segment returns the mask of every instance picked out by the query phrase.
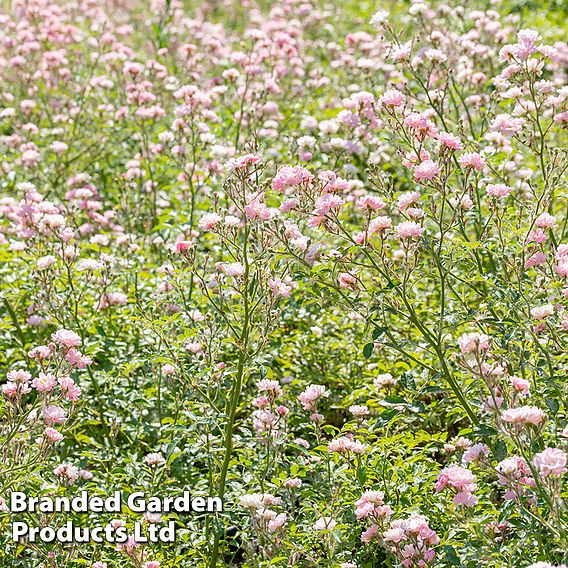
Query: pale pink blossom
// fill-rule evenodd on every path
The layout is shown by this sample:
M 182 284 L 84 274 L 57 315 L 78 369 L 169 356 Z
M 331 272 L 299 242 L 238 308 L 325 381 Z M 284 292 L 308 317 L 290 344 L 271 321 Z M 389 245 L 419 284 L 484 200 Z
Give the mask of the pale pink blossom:
M 273 400 L 282 396 L 283 392 L 281 387 L 277 380 L 273 380 L 267 379 L 261 379 L 257 385 L 258 392 L 264 392 Z
M 392 227 L 392 220 L 387 216 L 380 216 L 372 219 L 369 224 L 368 231 L 369 235 L 374 235 Z
M 278 172 L 273 181 L 272 187 L 275 190 L 283 192 L 288 189 L 296 187 L 302 184 L 309 184 L 313 181 L 314 177 L 308 170 L 301 166 L 283 166 Z
M 322 216 L 330 212 L 338 209 L 343 203 L 343 199 L 337 195 L 327 193 L 317 199 L 315 205 L 315 209 L 314 213 L 318 216 Z
M 47 255 L 42 257 L 37 260 L 37 265 L 38 269 L 43 270 L 49 267 L 55 263 L 56 261 L 56 257 L 52 255 Z
M 337 522 L 330 517 L 322 517 L 316 521 L 313 528 L 317 531 L 329 530 L 333 530 L 337 526 Z
M 355 454 L 361 454 L 365 452 L 366 447 L 361 443 L 353 439 L 349 436 L 341 436 L 330 441 L 328 445 L 328 451 L 341 454 L 346 454 L 352 452 Z
M 19 399 L 26 394 L 30 393 L 32 389 L 27 383 L 16 383 L 9 381 L 2 386 L 2 392 L 7 398 L 14 399 Z
M 540 35 L 536 31 L 528 29 L 523 29 L 518 32 L 517 36 L 518 42 L 512 48 L 512 52 L 517 59 L 524 61 L 537 52 L 537 43 L 540 39 Z
M 562 476 L 566 470 L 567 456 L 563 450 L 555 448 L 546 448 L 545 450 L 535 455 L 533 462 L 541 475 L 545 477 L 550 476 Z
M 236 262 L 225 265 L 224 270 L 227 275 L 233 277 L 242 277 L 245 273 L 245 268 L 240 262 Z
M 496 184 L 488 184 L 486 187 L 487 194 L 494 197 L 501 198 L 507 197 L 511 192 L 513 188 L 501 183 Z
M 357 418 L 362 418 L 370 414 L 369 408 L 367 406 L 363 405 L 351 405 L 348 410 L 352 415 Z
M 166 363 L 161 367 L 161 371 L 163 375 L 169 376 L 174 375 L 176 372 L 176 367 L 170 364 Z
M 51 392 L 57 385 L 57 379 L 53 374 L 40 372 L 38 377 L 34 378 L 32 382 L 32 386 L 39 392 Z
M 477 477 L 469 470 L 460 466 L 451 466 L 444 469 L 439 473 L 435 487 L 436 493 L 447 487 L 452 489 L 455 493 L 453 500 L 455 505 L 464 505 L 469 507 L 477 504 L 477 499 L 473 494 L 477 487 L 475 482 Z
M 185 344 L 185 347 L 187 351 L 195 355 L 196 355 L 203 352 L 203 347 L 200 342 L 196 341 L 190 341 Z
M 489 347 L 490 338 L 487 335 L 475 332 L 467 333 L 461 336 L 458 340 L 458 344 L 461 351 L 464 354 L 486 351 Z
M 431 160 L 426 160 L 421 163 L 415 168 L 414 172 L 414 176 L 416 180 L 420 181 L 427 180 L 431 180 L 440 174 L 441 170 L 438 164 Z
M 405 210 L 413 204 L 419 201 L 420 197 L 420 193 L 417 191 L 409 191 L 411 192 L 406 192 L 400 195 L 397 201 L 397 206 L 401 212 Z
M 315 410 L 316 405 L 317 401 L 321 398 L 325 398 L 329 397 L 330 393 L 324 386 L 315 384 L 310 384 L 298 397 L 298 399 L 302 405 L 304 409 L 310 411 Z
M 67 463 L 63 463 L 58 466 L 54 469 L 54 474 L 58 477 L 63 478 L 67 481 L 71 483 L 75 482 L 79 477 L 79 470 L 76 466 Z
M 396 226 L 396 230 L 399 237 L 403 239 L 416 237 L 417 238 L 422 236 L 424 229 L 421 225 L 415 222 L 411 221 L 405 221 Z
M 530 256 L 525 262 L 525 269 L 531 268 L 535 266 L 539 266 L 546 263 L 546 254 L 540 251 L 537 251 Z
M 68 348 L 75 347 L 81 345 L 82 341 L 79 335 L 72 331 L 65 329 L 60 329 L 52 334 L 51 338 L 54 342 L 58 344 Z
M 534 242 L 538 244 L 542 244 L 546 242 L 547 240 L 547 236 L 543 229 L 541 228 L 537 228 L 537 229 L 530 232 L 527 238 L 526 242 L 529 243 Z
M 556 217 L 545 212 L 540 214 L 535 221 L 535 226 L 542 228 L 553 228 L 556 224 Z
M 358 519 L 371 518 L 376 521 L 390 517 L 393 512 L 391 508 L 384 503 L 384 493 L 381 491 L 365 491 L 355 503 L 355 514 Z
M 524 395 L 528 395 L 530 391 L 530 381 L 513 375 L 509 378 L 514 389 L 518 392 Z
M 144 462 L 151 467 L 155 467 L 165 465 L 166 461 L 162 454 L 158 452 L 147 454 L 144 458 Z
M 249 165 L 254 165 L 260 162 L 261 159 L 260 156 L 253 154 L 247 154 L 237 158 L 231 158 L 227 163 L 227 170 L 242 170 L 248 168 Z
M 421 141 L 427 136 L 435 136 L 437 130 L 433 122 L 431 121 L 426 113 L 419 113 L 413 112 L 404 118 L 404 125 L 410 128 L 417 139 Z
M 47 440 L 51 443 L 56 443 L 60 441 L 64 438 L 63 434 L 62 434 L 53 428 L 49 427 L 45 429 L 44 434 Z
M 26 384 L 30 381 L 31 377 L 31 373 L 24 369 L 13 370 L 8 372 L 6 376 L 8 380 L 14 383 Z
M 520 118 L 514 118 L 507 114 L 500 114 L 495 116 L 490 125 L 490 131 L 498 132 L 508 137 L 512 136 L 522 130 L 524 124 L 524 120 Z
M 537 426 L 543 422 L 545 418 L 545 414 L 543 410 L 534 406 L 524 406 L 520 407 L 512 408 L 503 411 L 500 418 L 506 423 L 517 425 L 529 424 Z
M 405 95 L 398 90 L 394 89 L 391 89 L 386 91 L 379 99 L 379 101 L 383 106 L 390 107 L 398 107 L 404 104 L 405 100 Z
M 444 132 L 440 132 L 436 135 L 436 139 L 444 146 L 452 150 L 459 151 L 463 149 L 463 145 L 460 139 L 456 136 L 450 133 Z
M 257 195 L 246 204 L 245 209 L 245 214 L 248 220 L 257 220 L 268 221 L 271 217 L 271 212 L 263 201 L 263 195 Z
M 291 489 L 299 488 L 299 487 L 303 485 L 301 479 L 297 478 L 290 478 L 286 480 L 285 480 L 283 484 L 286 488 Z
M 366 195 L 357 199 L 356 204 L 357 208 L 364 209 L 379 210 L 385 208 L 386 206 L 385 202 L 377 196 L 371 195 Z
M 92 364 L 92 360 L 91 357 L 83 354 L 78 350 L 73 347 L 71 347 L 65 355 L 65 358 L 69 364 L 69 365 L 74 366 L 80 369 L 84 369 L 87 366 Z
M 374 524 L 371 525 L 371 526 L 364 531 L 361 535 L 361 541 L 364 543 L 368 543 L 370 542 L 377 537 L 379 530 L 379 529 L 378 525 Z
M 530 313 L 533 318 L 537 320 L 543 320 L 552 315 L 553 315 L 555 310 L 553 304 L 547 304 L 545 305 L 536 307 L 531 309 Z
M 458 159 L 459 164 L 464 168 L 469 168 L 477 171 L 481 171 L 486 165 L 485 159 L 481 155 L 477 153 L 471 152 L 467 152 L 469 153 L 464 153 L 459 156 Z
M 462 456 L 462 462 L 465 464 L 481 460 L 483 458 L 489 455 L 489 449 L 487 445 L 483 443 L 476 443 L 467 449 Z
M 340 288 L 357 289 L 357 279 L 356 275 L 350 273 L 344 272 L 340 272 L 337 279 Z
M 284 280 L 278 277 L 274 277 L 267 282 L 274 296 L 277 297 L 281 296 L 286 298 L 290 297 L 292 287 L 289 280 L 285 278 Z
M 209 231 L 217 226 L 222 220 L 221 216 L 216 213 L 205 213 L 200 219 L 198 225 L 202 230 Z
M 61 424 L 65 423 L 67 419 L 67 415 L 64 409 L 59 406 L 55 405 L 51 405 L 45 407 L 43 411 L 43 417 L 45 422 L 50 425 L 57 424 Z
M 267 527 L 269 532 L 273 533 L 279 530 L 285 526 L 287 518 L 287 513 L 281 513 L 269 521 Z

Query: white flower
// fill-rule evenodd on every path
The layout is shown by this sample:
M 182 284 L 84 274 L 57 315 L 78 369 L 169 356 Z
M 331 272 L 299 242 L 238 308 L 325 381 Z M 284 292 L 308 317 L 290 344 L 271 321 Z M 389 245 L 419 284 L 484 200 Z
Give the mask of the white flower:
M 380 29 L 388 20 L 390 15 L 387 10 L 378 10 L 372 17 L 369 23 L 376 29 Z
M 249 509 L 256 509 L 260 508 L 263 504 L 263 494 L 254 493 L 252 494 L 247 494 L 242 496 L 239 501 L 239 505 L 244 508 Z

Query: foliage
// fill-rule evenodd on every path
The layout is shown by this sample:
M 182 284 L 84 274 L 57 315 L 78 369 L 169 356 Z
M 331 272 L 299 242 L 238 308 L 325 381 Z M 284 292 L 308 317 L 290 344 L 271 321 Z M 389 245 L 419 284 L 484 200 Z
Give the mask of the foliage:
M 562 3 L 503 2 L 458 4 L 399 2 L 387 7 L 337 2 L 206 2 L 186 5 L 178 0 L 103 3 L 16 0 L 2 12 L 3 40 L 0 50 L 0 184 L 0 361 L 3 379 L 0 406 L 0 557 L 2 566 L 59 567 L 296 567 L 466 566 L 551 568 L 567 562 L 566 457 L 568 434 L 566 391 L 568 314 L 567 110 L 565 8 Z M 30 496 L 78 496 L 83 491 L 105 498 L 113 494 L 220 496 L 225 507 L 219 512 L 32 513 L 9 512 L 10 492 L 23 490 Z M 174 521 L 175 543 L 44 543 L 10 539 L 14 520 L 58 528 L 70 520 L 77 526 L 148 527 Z

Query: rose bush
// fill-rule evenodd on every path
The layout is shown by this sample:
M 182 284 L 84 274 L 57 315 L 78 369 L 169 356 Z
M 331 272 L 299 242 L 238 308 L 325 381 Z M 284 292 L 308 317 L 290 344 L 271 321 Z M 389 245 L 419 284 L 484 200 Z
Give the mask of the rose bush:
M 1 149 L 0 254 L 2 398 L 0 402 L 0 558 L 5 566 L 177 567 L 274 566 L 365 568 L 384 566 L 482 566 L 559 567 L 568 562 L 566 356 L 568 326 L 567 89 L 566 10 L 560 2 L 537 7 L 513 0 L 484 3 L 399 2 L 387 7 L 321 2 L 77 2 L 14 0 L 0 14 L 4 34 L 0 48 L 0 145 Z M 10 491 L 74 497 L 82 490 L 105 497 L 117 491 L 168 497 L 183 492 L 222 497 L 225 510 L 215 513 L 16 514 L 9 511 Z M 176 543 L 47 543 L 11 540 L 10 523 L 23 518 L 32 525 L 61 527 L 70 518 L 76 525 L 147 526 L 175 522 Z

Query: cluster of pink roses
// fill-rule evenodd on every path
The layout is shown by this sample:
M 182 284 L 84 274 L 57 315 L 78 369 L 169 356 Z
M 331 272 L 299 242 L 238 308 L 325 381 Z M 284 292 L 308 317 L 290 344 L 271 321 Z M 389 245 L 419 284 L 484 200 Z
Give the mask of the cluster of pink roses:
M 267 493 L 259 494 L 254 493 L 241 496 L 238 504 L 243 508 L 249 511 L 257 529 L 262 532 L 275 533 L 282 529 L 286 525 L 287 517 L 287 513 L 278 513 L 269 507 L 279 506 L 282 505 L 282 498 Z
M 364 542 L 368 542 L 372 536 L 377 534 L 380 527 L 384 526 L 385 521 L 389 519 L 393 512 L 390 506 L 384 503 L 384 493 L 380 491 L 365 491 L 355 503 L 355 514 L 358 519 L 368 519 L 373 523 L 363 534 L 360 539 Z
M 84 480 L 88 480 L 92 479 L 93 475 L 92 473 L 84 469 L 81 469 L 69 463 L 62 463 L 56 467 L 53 471 L 54 475 L 63 483 L 67 485 L 70 485 L 80 479 Z
M 76 402 L 80 399 L 82 391 L 68 374 L 75 368 L 83 368 L 92 362 L 90 357 L 83 355 L 77 348 L 82 342 L 80 337 L 74 332 L 64 329 L 60 329 L 52 334 L 52 343 L 35 347 L 28 354 L 29 358 L 35 361 L 40 369 L 37 376 L 33 379 L 30 371 L 21 368 L 7 372 L 7 381 L 2 387 L 2 391 L 7 400 L 23 410 L 23 397 L 35 391 L 38 395 L 36 404 L 41 404 L 41 414 L 46 426 L 42 438 L 38 438 L 39 441 L 45 440 L 52 444 L 62 440 L 64 435 L 52 426 L 64 424 L 68 418 L 67 411 L 57 403 L 64 401 Z M 55 373 L 49 370 L 54 367 Z
M 316 411 L 316 404 L 320 399 L 329 397 L 330 393 L 324 386 L 321 385 L 311 384 L 297 397 L 305 411 L 312 411 L 312 420 L 318 420 L 322 417 Z
M 517 501 L 525 492 L 527 488 L 535 486 L 535 481 L 532 475 L 530 468 L 524 459 L 518 456 L 511 456 L 499 462 L 496 468 L 498 475 L 498 483 L 506 487 L 504 498 L 508 500 L 513 500 Z
M 477 488 L 476 481 L 476 477 L 469 469 L 459 466 L 449 466 L 441 471 L 438 476 L 434 491 L 439 492 L 446 488 L 448 488 L 456 493 L 453 498 L 454 505 L 463 505 L 467 507 L 473 506 L 477 503 L 477 499 L 474 493 Z
M 282 404 L 277 404 L 276 400 L 284 394 L 278 381 L 267 379 L 263 379 L 257 384 L 258 396 L 254 398 L 252 403 L 258 410 L 254 411 L 252 415 L 253 425 L 254 430 L 262 437 L 271 438 L 280 438 L 283 434 L 281 428 L 286 417 L 289 413 L 289 408 Z
M 414 566 L 422 568 L 434 561 L 436 554 L 433 547 L 441 541 L 435 531 L 431 529 L 425 516 L 413 513 L 407 519 L 398 519 L 391 522 L 389 528 L 381 535 L 388 549 L 396 555 L 401 564 L 407 568 Z
M 328 451 L 333 453 L 346 454 L 352 453 L 356 455 L 363 454 L 367 448 L 367 446 L 354 438 L 353 434 L 347 434 L 347 435 L 338 437 L 329 442 L 328 447 Z

